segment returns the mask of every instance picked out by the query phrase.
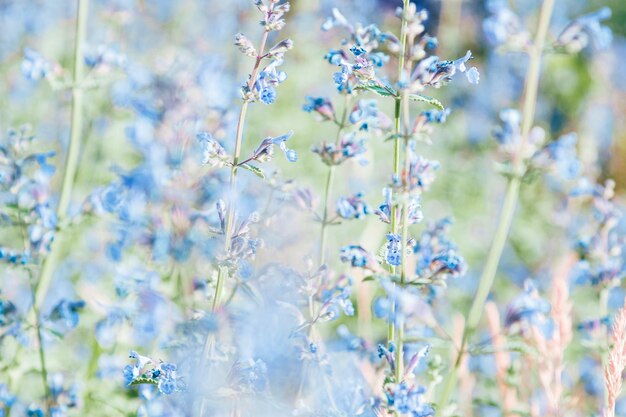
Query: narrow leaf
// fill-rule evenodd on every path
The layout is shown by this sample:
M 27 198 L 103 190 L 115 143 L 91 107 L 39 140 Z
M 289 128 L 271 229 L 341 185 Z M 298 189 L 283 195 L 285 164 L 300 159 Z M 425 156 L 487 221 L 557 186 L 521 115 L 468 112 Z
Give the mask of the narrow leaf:
M 443 104 L 439 101 L 437 99 L 426 96 L 419 94 L 410 94 L 409 97 L 411 100 L 416 101 L 423 102 L 431 105 L 439 109 L 440 110 L 444 110 L 444 108 Z
M 266 177 L 263 171 L 258 167 L 245 163 L 244 164 L 240 164 L 239 167 L 241 167 L 253 173 L 264 180 Z
M 158 381 L 155 379 L 144 376 L 136 378 L 129 384 L 131 385 L 148 384 L 157 385 Z
M 394 89 L 390 87 L 385 87 L 379 84 L 372 82 L 365 84 L 360 84 L 355 87 L 357 89 L 370 91 L 378 94 L 382 96 L 398 96 Z

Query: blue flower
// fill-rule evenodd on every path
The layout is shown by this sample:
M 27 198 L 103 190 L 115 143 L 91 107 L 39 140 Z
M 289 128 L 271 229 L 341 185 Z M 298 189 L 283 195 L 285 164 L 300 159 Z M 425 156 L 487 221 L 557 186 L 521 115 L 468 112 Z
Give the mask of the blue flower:
M 62 321 L 65 326 L 70 329 L 75 328 L 78 324 L 79 320 L 79 316 L 78 312 L 83 309 L 86 305 L 84 301 L 75 301 L 61 300 L 52 310 L 50 314 L 50 319 L 57 321 Z
M 533 281 L 529 279 L 524 282 L 524 291 L 511 301 L 507 308 L 505 323 L 507 327 L 516 323 L 537 325 L 542 323 L 545 315 L 550 311 L 550 304 L 545 300 L 541 298 L 537 289 Z
M 208 165 L 212 167 L 220 167 L 228 165 L 230 163 L 228 155 L 220 143 L 213 139 L 213 137 L 209 132 L 201 131 L 196 134 L 196 138 L 201 144 L 203 151 L 203 157 L 202 162 L 204 165 Z
M 363 339 L 352 334 L 349 329 L 345 324 L 340 324 L 337 328 L 337 334 L 341 340 L 345 343 L 345 347 L 348 351 L 352 351 L 365 352 L 366 348 L 366 341 Z
M 412 151 L 410 151 L 410 156 L 409 170 L 406 175 L 406 179 L 410 190 L 416 190 L 423 191 L 428 190 L 430 186 L 435 180 L 435 171 L 440 168 L 440 163 L 437 161 L 431 161 L 426 159 L 419 155 L 417 155 Z
M 352 279 L 348 276 L 344 274 L 340 275 L 338 279 L 333 282 L 326 277 L 330 274 L 325 274 L 319 289 L 320 294 L 319 299 L 322 303 L 320 315 L 332 320 L 339 318 L 341 310 L 347 316 L 353 316 L 355 312 L 354 307 L 350 298 L 351 294 Z
M 36 51 L 27 47 L 24 51 L 24 58 L 21 64 L 21 70 L 23 75 L 28 79 L 36 81 L 42 79 L 47 78 L 52 68 L 51 64 L 47 61 Z
M 337 200 L 337 214 L 341 217 L 345 219 L 359 219 L 370 213 L 371 209 L 363 199 L 363 193 L 358 193 L 351 197 L 342 197 Z
M 372 255 L 360 246 L 356 245 L 349 245 L 344 247 L 340 251 L 340 258 L 342 262 L 350 263 L 352 267 L 375 269 L 378 263 L 373 259 Z
M 387 233 L 387 239 L 388 243 L 387 244 L 385 259 L 388 264 L 393 266 L 397 266 L 401 264 L 402 260 L 402 249 L 401 236 L 397 234 Z
M 578 52 L 587 46 L 591 40 L 597 49 L 602 50 L 609 48 L 613 37 L 611 29 L 605 26 L 602 26 L 600 22 L 610 18 L 612 14 L 610 7 L 603 7 L 597 11 L 578 17 L 565 28 L 558 37 L 557 41 L 557 45 L 564 47 L 571 52 Z
M 393 342 L 389 342 L 389 347 L 386 347 L 380 343 L 377 348 L 377 353 L 379 358 L 385 358 L 390 368 L 390 370 L 393 374 L 395 371 L 395 358 L 393 354 L 395 350 L 395 346 Z
M 466 266 L 464 259 L 460 256 L 452 249 L 447 249 L 449 250 L 441 252 L 432 258 L 431 269 L 435 270 L 434 274 L 441 275 L 448 275 L 455 277 L 465 274 Z
M 333 80 L 337 88 L 340 92 L 349 87 L 346 86 L 348 78 L 352 71 L 350 69 L 348 65 L 342 65 L 341 71 L 333 73 Z
M 483 31 L 488 42 L 495 46 L 498 46 L 507 43 L 518 44 L 523 46 L 529 39 L 529 35 L 524 28 L 519 18 L 508 6 L 508 2 L 501 0 L 491 0 L 487 2 L 487 9 L 492 14 L 483 21 Z
M 27 417 L 45 417 L 45 414 L 43 410 L 37 406 L 33 404 L 31 404 L 26 411 L 26 413 Z
M 589 356 L 584 356 L 581 360 L 579 373 L 585 392 L 590 395 L 597 397 L 602 396 L 604 391 L 604 381 L 600 363 L 595 359 Z
M 479 73 L 476 67 L 471 67 L 468 71 L 466 64 L 469 60 L 473 58 L 471 51 L 468 50 L 465 56 L 462 57 L 453 62 L 453 64 L 461 73 L 465 73 L 467 80 L 472 84 L 478 84 L 479 78 Z
M 247 91 L 244 87 L 244 97 L 250 99 L 257 99 L 266 104 L 273 104 L 277 97 L 276 87 L 285 80 L 286 80 L 287 76 L 285 72 L 277 69 L 277 67 L 283 64 L 283 58 L 276 58 L 260 72 L 252 86 L 251 91 Z
M 185 386 L 182 380 L 177 374 L 177 366 L 170 363 L 162 362 L 157 366 L 149 370 L 145 369 L 147 365 L 154 363 L 150 358 L 140 355 L 135 351 L 130 351 L 130 358 L 136 359 L 135 365 L 125 365 L 123 372 L 126 385 L 129 385 L 139 378 L 145 378 L 141 382 L 156 384 L 160 392 L 166 395 L 170 395 L 176 392 L 184 390 Z
M 320 156 L 323 162 L 328 165 L 338 165 L 351 158 L 364 154 L 367 150 L 365 146 L 366 138 L 361 138 L 357 139 L 355 131 L 350 133 L 343 135 L 338 146 L 332 142 L 324 142 L 319 146 L 313 146 L 312 151 Z
M 412 130 L 413 134 L 421 132 L 429 133 L 432 124 L 436 123 L 441 124 L 445 122 L 450 113 L 450 109 L 443 110 L 429 110 L 421 112 L 416 118 Z
M 11 406 L 16 402 L 16 397 L 10 393 L 9 388 L 6 384 L 0 382 L 0 416 L 4 417 L 3 413 L 5 408 L 13 407 Z
M 302 107 L 303 110 L 310 113 L 314 111 L 321 115 L 324 120 L 334 120 L 335 118 L 334 109 L 332 103 L 328 98 L 322 97 L 316 97 L 306 96 L 306 103 Z
M 159 371 L 155 374 L 158 381 L 157 386 L 160 392 L 166 395 L 170 395 L 177 391 L 181 391 L 183 387 L 182 384 L 177 375 L 177 369 L 176 365 L 169 363 L 161 363 L 155 371 Z
M 347 60 L 347 56 L 344 51 L 340 50 L 332 49 L 334 50 L 331 50 L 325 54 L 324 59 L 328 61 L 329 63 L 333 65 L 340 66 L 344 60 Z
M 434 415 L 434 408 L 424 401 L 425 387 L 410 385 L 406 382 L 402 382 L 389 387 L 388 386 L 387 396 L 389 405 L 396 409 L 401 414 L 409 414 L 413 417 L 430 417 Z
M 478 84 L 480 79 L 480 75 L 478 69 L 475 67 L 471 67 L 466 73 L 466 77 L 470 84 Z
M 253 57 L 257 57 L 257 52 L 252 43 L 243 33 L 237 33 L 235 36 L 235 41 L 234 45 L 238 47 L 239 51 L 248 56 Z
M 406 206 L 406 210 L 408 211 L 407 216 L 407 220 L 409 224 L 416 224 L 422 221 L 424 217 L 421 208 L 421 199 L 419 195 L 410 196 Z
M 382 112 L 378 110 L 377 100 L 366 100 L 364 99 L 359 101 L 350 114 L 349 119 L 350 123 L 355 124 L 360 124 L 358 129 L 366 131 L 370 130 L 370 128 L 385 129 L 389 128 L 391 125 L 390 119 Z
M 377 318 L 384 318 L 388 320 L 392 317 L 393 309 L 393 302 L 387 297 L 379 297 L 374 300 L 372 307 L 374 313 Z
M 322 31 L 328 31 L 335 27 L 342 27 L 348 29 L 349 33 L 354 31 L 353 27 L 343 15 L 339 11 L 337 8 L 332 8 L 332 16 L 327 19 L 322 25 Z
M 577 144 L 577 137 L 575 133 L 571 133 L 560 137 L 556 140 L 548 144 L 545 148 L 549 158 L 556 168 L 556 170 L 560 176 L 567 180 L 572 180 L 578 177 L 582 169 L 582 165 L 577 155 L 576 142 Z
M 446 235 L 447 230 L 452 220 L 448 218 L 443 218 L 437 222 L 429 224 L 418 241 L 414 244 L 413 251 L 417 255 L 416 270 L 417 277 L 436 279 L 445 279 L 449 277 L 457 277 L 464 274 L 467 268 L 466 264 L 463 258 L 456 253 L 456 246 L 450 241 Z
M 285 155 L 286 159 L 290 162 L 297 162 L 297 154 L 294 150 L 287 148 L 286 142 L 294 133 L 291 131 L 286 134 L 276 137 L 268 137 L 264 139 L 253 153 L 253 155 L 241 164 L 254 160 L 260 162 L 270 161 L 273 156 L 273 146 L 278 145 Z
M 286 158 L 290 162 L 297 162 L 297 153 L 293 150 L 286 147 L 286 141 L 293 135 L 293 131 L 291 131 L 286 134 L 276 137 L 272 138 L 272 143 L 279 146 L 284 153 Z
M 386 186 L 383 190 L 384 201 L 375 212 L 378 216 L 381 221 L 385 223 L 390 224 L 391 220 L 391 212 L 393 208 L 392 197 L 392 189 L 387 187 Z
M 127 66 L 127 58 L 124 54 L 120 53 L 112 47 L 107 45 L 102 44 L 84 53 L 84 59 L 85 65 L 91 68 L 94 68 L 98 66 L 102 66 L 115 67 L 123 69 Z
M 353 45 L 350 49 L 350 50 L 355 56 L 359 56 L 365 54 L 367 51 L 363 48 L 357 45 Z
M 261 102 L 265 104 L 272 104 L 275 102 L 277 95 L 276 89 L 271 86 L 267 86 L 262 89 L 260 97 Z

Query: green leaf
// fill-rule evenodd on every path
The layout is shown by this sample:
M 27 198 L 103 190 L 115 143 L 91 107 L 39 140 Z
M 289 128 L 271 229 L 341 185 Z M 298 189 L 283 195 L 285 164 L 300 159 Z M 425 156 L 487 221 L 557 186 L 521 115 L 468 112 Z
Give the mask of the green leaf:
M 382 96 L 392 96 L 397 97 L 397 92 L 393 88 L 389 87 L 385 87 L 377 83 L 373 82 L 371 82 L 364 84 L 359 84 L 354 88 L 360 90 L 365 90 L 373 92 L 378 94 Z
M 438 100 L 437 99 L 426 96 L 419 94 L 410 94 L 409 97 L 411 100 L 416 101 L 423 102 L 431 105 L 439 109 L 440 110 L 444 110 L 444 107 L 442 103 Z
M 131 385 L 148 384 L 157 385 L 158 381 L 154 378 L 150 378 L 144 375 L 133 380 L 130 384 Z
M 253 173 L 264 180 L 266 177 L 263 171 L 258 167 L 245 163 L 243 164 L 237 165 Z
M 383 140 L 385 141 L 396 140 L 404 137 L 403 135 L 399 134 L 392 134 L 388 136 Z

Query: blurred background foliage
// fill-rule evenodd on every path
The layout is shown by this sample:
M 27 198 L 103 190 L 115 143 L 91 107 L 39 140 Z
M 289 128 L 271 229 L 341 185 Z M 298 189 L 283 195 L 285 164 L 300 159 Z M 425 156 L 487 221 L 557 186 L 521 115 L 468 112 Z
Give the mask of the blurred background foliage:
M 493 163 L 495 146 L 491 133 L 501 109 L 517 106 L 523 87 L 526 59 L 524 54 L 492 50 L 482 35 L 482 22 L 487 13 L 483 1 L 417 1 L 431 13 L 428 31 L 439 38 L 438 56 L 455 59 L 472 49 L 482 76 L 479 86 L 462 85 L 430 92 L 453 111 L 447 123 L 435 130 L 432 145 L 420 145 L 419 152 L 442 162 L 431 192 L 423 199 L 426 221 L 450 215 L 456 220 L 451 234 L 471 268 L 467 278 L 455 281 L 445 302 L 462 312 L 467 310 L 495 225 L 505 184 Z M 241 31 L 254 38 L 260 29 L 247 0 L 210 1 L 196 0 L 93 0 L 89 14 L 87 41 L 90 46 L 104 44 L 112 46 L 139 67 L 149 69 L 163 85 L 163 116 L 156 135 L 178 147 L 193 139 L 177 134 L 190 119 L 209 126 L 208 109 L 216 105 L 238 107 L 238 89 L 248 72 L 248 63 L 232 44 L 234 33 Z M 607 23 L 615 33 L 613 47 L 608 51 L 568 55 L 550 54 L 545 60 L 536 121 L 551 139 L 575 131 L 586 174 L 615 180 L 619 200 L 624 201 L 626 190 L 626 25 L 626 0 L 558 0 L 548 39 L 552 40 L 573 17 L 608 4 L 614 15 Z M 281 158 L 274 159 L 284 178 L 291 178 L 321 195 L 326 169 L 310 146 L 335 136 L 334 125 L 318 123 L 313 116 L 300 110 L 306 95 L 327 95 L 337 101 L 331 74 L 336 70 L 322 59 L 325 53 L 339 38 L 318 28 L 334 6 L 352 20 L 377 23 L 393 31 L 398 26 L 392 10 L 401 2 L 389 0 L 293 0 L 288 24 L 281 36 L 292 38 L 295 46 L 283 65 L 289 77 L 282 85 L 275 106 L 254 105 L 245 134 L 244 155 L 254 149 L 261 138 L 295 130 L 290 144 L 301 156 L 297 164 L 289 164 Z M 75 0 L 0 0 L 0 130 L 30 123 L 42 149 L 58 151 L 54 163 L 60 168 L 68 139 L 69 93 L 24 79 L 19 71 L 25 47 L 33 48 L 65 68 L 71 68 Z M 551 261 L 572 244 L 561 225 L 560 196 L 538 180 L 524 186 L 517 215 L 495 287 L 494 297 L 504 304 L 519 292 L 525 277 L 545 278 Z M 95 187 L 108 183 L 117 176 L 111 167 L 133 168 L 141 158 L 128 143 L 125 129 L 134 121 L 132 112 L 114 103 L 119 79 L 109 85 L 87 91 L 86 127 L 74 201 L 78 203 Z M 368 164 L 341 165 L 336 197 L 361 189 L 374 207 L 381 201 L 380 189 L 389 177 L 391 142 L 369 138 Z M 384 226 L 374 218 L 332 228 L 329 254 L 348 243 L 361 242 L 374 253 L 382 242 Z M 299 232 L 304 238 L 293 242 L 303 258 L 316 250 L 317 226 L 305 223 Z M 64 249 L 77 258 L 89 259 L 88 241 L 98 233 L 76 233 Z M 539 0 L 509 0 L 510 5 L 521 14 L 529 28 L 534 28 Z M 234 114 L 224 116 L 230 121 L 219 137 L 226 145 L 232 144 Z M 366 318 L 350 325 L 358 325 L 363 334 L 380 334 L 384 324 L 372 329 Z M 167 112 L 172 102 L 177 103 L 177 113 Z M 341 270 L 336 256 L 329 261 Z M 583 300 L 596 294 L 581 294 Z

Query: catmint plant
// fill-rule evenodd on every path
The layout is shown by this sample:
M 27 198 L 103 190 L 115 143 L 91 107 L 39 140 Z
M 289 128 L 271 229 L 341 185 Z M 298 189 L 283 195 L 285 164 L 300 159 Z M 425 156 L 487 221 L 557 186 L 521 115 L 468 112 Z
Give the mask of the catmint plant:
M 285 25 L 284 15 L 291 9 L 288 2 L 281 3 L 275 0 L 257 0 L 255 4 L 262 17 L 261 24 L 263 31 L 259 48 L 255 49 L 251 42 L 245 35 L 240 33 L 235 36 L 235 44 L 241 52 L 255 61 L 248 79 L 241 89 L 242 103 L 236 128 L 234 152 L 231 161 L 225 164 L 230 167 L 230 198 L 223 209 L 218 208 L 224 239 L 224 250 L 226 257 L 230 257 L 237 236 L 235 228 L 236 211 L 234 198 L 237 192 L 237 174 L 238 168 L 246 169 L 264 178 L 263 170 L 250 162 L 260 163 L 272 159 L 274 146 L 278 145 L 290 162 L 297 161 L 297 154 L 286 146 L 286 142 L 292 134 L 290 133 L 274 138 L 269 137 L 263 140 L 250 157 L 241 161 L 241 150 L 247 111 L 250 104 L 258 101 L 268 105 L 275 102 L 277 94 L 277 86 L 287 78 L 285 72 L 279 69 L 283 62 L 285 53 L 294 46 L 290 39 L 282 40 L 266 51 L 268 40 L 271 33 L 280 31 Z M 208 163 L 214 160 L 224 160 L 224 152 L 220 145 L 215 143 L 209 138 L 203 136 L 198 138 L 203 141 L 204 151 L 204 160 Z M 213 311 L 220 306 L 224 282 L 229 274 L 229 266 L 221 265 L 219 271 L 213 303 Z
M 456 61 L 444 61 L 433 55 L 428 56 L 428 51 L 437 45 L 436 39 L 426 34 L 423 23 L 428 17 L 427 11 L 418 11 L 415 5 L 405 1 L 404 7 L 398 8 L 397 15 L 401 21 L 401 33 L 399 38 L 389 33 L 383 33 L 369 26 L 367 34 L 343 43 L 349 45 L 349 52 L 337 50 L 326 56 L 341 69 L 333 76 L 339 91 L 369 91 L 393 100 L 395 107 L 393 130 L 386 139 L 393 141 L 393 174 L 390 182 L 383 192 L 385 200 L 375 212 L 390 228 L 378 259 L 359 246 L 345 246 L 341 252 L 341 259 L 355 267 L 363 268 L 373 272 L 372 278 L 381 282 L 386 295 L 375 302 L 375 315 L 387 319 L 389 326 L 387 346 L 379 346 L 379 355 L 386 358 L 390 371 L 385 380 L 383 388 L 387 399 L 382 408 L 385 412 L 428 416 L 435 412 L 422 398 L 426 388 L 414 382 L 413 368 L 427 355 L 427 346 L 414 354 L 405 365 L 405 329 L 418 318 L 430 317 L 424 324 L 428 327 L 438 327 L 429 306 L 420 296 L 409 289 L 409 285 L 424 288 L 443 283 L 446 277 L 461 275 L 465 269 L 463 259 L 456 255 L 454 246 L 445 240 L 441 246 L 432 241 L 432 234 L 425 235 L 420 245 L 409 234 L 409 226 L 422 221 L 421 198 L 434 179 L 434 173 L 439 167 L 439 162 L 427 160 L 417 153 L 417 141 L 430 132 L 432 124 L 444 122 L 448 113 L 437 100 L 422 94 L 427 87 L 438 88 L 452 79 L 457 72 L 464 73 L 471 84 L 479 81 L 477 68 L 468 68 L 466 64 L 472 56 L 470 52 Z M 396 83 L 392 84 L 376 69 L 389 59 L 381 50 L 384 44 L 387 50 L 398 57 Z M 410 113 L 410 100 L 437 107 L 438 111 L 426 110 L 412 121 Z M 355 31 L 342 15 L 334 10 L 333 17 L 325 23 L 325 27 L 340 26 Z M 418 268 L 413 272 L 408 269 L 410 252 L 422 258 Z M 359 120 L 363 114 L 371 113 L 371 107 L 365 102 L 355 115 L 354 120 Z M 374 35 L 379 42 L 375 44 L 361 43 L 359 39 Z
M 0 6 L 0 92 L 0 228 L 0 417 L 48 417 L 134 415 L 145 417 L 206 416 L 399 417 L 626 415 L 622 383 L 626 349 L 624 189 L 619 111 L 623 89 L 620 47 L 623 5 L 591 7 L 576 0 L 443 2 L 433 11 L 413 0 L 326 0 L 292 3 L 282 0 L 107 2 L 8 2 Z

